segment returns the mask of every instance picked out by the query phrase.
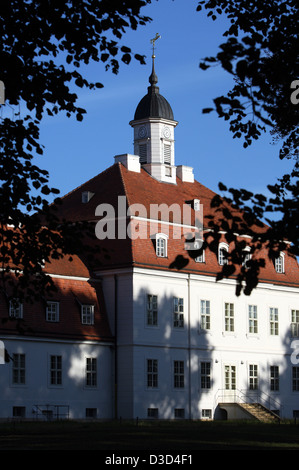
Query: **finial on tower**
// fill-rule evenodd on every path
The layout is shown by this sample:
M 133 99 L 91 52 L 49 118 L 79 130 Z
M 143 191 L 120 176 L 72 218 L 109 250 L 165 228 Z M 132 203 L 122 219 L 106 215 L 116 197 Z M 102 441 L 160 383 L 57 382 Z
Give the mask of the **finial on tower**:
M 152 72 L 149 78 L 149 83 L 150 81 L 151 86 L 155 86 L 158 81 L 158 78 L 156 74 L 155 73 L 154 65 L 155 53 L 155 42 L 162 36 L 157 33 L 156 32 L 156 36 L 152 39 L 150 41 L 152 44 L 153 49 L 152 60 Z
M 153 47 L 153 52 L 152 57 L 154 60 L 155 56 L 155 43 L 160 37 L 161 39 L 161 35 L 158 34 L 160 33 L 156 33 L 156 36 L 152 39 L 149 41 L 151 42 Z

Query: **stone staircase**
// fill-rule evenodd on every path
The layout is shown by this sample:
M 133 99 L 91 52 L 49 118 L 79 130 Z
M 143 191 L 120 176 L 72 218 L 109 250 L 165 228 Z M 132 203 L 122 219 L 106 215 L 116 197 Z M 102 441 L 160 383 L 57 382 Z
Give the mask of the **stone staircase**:
M 279 416 L 259 403 L 238 403 L 239 406 L 249 414 L 253 417 L 259 421 L 266 422 L 279 422 L 280 420 Z

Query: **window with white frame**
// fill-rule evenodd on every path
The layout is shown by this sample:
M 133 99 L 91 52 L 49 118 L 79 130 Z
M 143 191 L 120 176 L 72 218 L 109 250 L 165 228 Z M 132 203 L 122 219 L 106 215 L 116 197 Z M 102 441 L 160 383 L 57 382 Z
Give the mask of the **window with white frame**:
M 183 328 L 184 326 L 184 302 L 183 298 L 180 298 L 174 297 L 173 302 L 173 326 L 176 328 Z
M 157 326 L 158 324 L 158 299 L 157 295 L 153 295 L 149 294 L 147 296 L 147 325 L 150 326 Z
M 292 369 L 292 390 L 298 392 L 299 392 L 299 368 L 298 366 L 294 366 Z
M 184 361 L 176 360 L 174 362 L 174 388 L 184 388 Z
M 205 252 L 203 248 L 202 247 L 202 241 L 195 241 L 194 244 L 194 249 L 198 251 L 198 256 L 197 256 L 194 258 L 195 262 L 200 263 L 204 263 L 205 261 Z
M 258 388 L 258 366 L 255 364 L 250 364 L 249 367 L 249 389 L 252 390 L 257 390 Z
M 59 320 L 59 302 L 47 302 L 46 311 L 46 321 L 51 322 L 58 322 Z
M 23 318 L 23 304 L 17 299 L 11 299 L 9 303 L 9 316 L 15 318 Z
M 89 325 L 95 324 L 94 323 L 94 305 L 90 305 L 84 304 L 86 305 L 81 305 L 81 320 L 82 324 Z
M 228 264 L 228 245 L 224 243 L 220 243 L 218 249 L 218 261 L 219 265 L 223 265 Z
M 147 388 L 157 388 L 158 386 L 158 360 L 156 359 L 147 359 Z
M 60 355 L 51 355 L 50 358 L 50 384 L 53 385 L 62 385 L 62 356 Z
M 85 381 L 85 385 L 88 387 L 96 387 L 97 385 L 97 358 L 92 357 L 88 357 L 87 359 L 86 357 L 86 362 Z
M 285 272 L 285 261 L 284 257 L 285 257 L 284 253 L 280 253 L 280 254 L 277 258 L 276 257 L 274 262 L 275 266 L 275 269 L 277 273 L 281 274 Z
M 208 330 L 210 330 L 211 321 L 210 312 L 210 301 L 208 300 L 201 300 L 200 303 L 200 323 L 201 329 Z
M 279 333 L 279 323 L 278 312 L 278 308 L 272 308 L 271 306 L 270 311 L 270 335 L 275 335 L 276 337 Z
M 204 389 L 210 389 L 211 387 L 211 363 L 209 362 L 201 362 L 201 366 L 200 370 L 201 376 L 201 388 Z
M 292 309 L 291 312 L 291 336 L 294 337 L 299 337 L 299 310 Z
M 249 305 L 248 310 L 249 331 L 249 333 L 253 334 L 258 333 L 258 325 L 257 310 L 257 306 L 255 305 Z
M 167 257 L 167 236 L 164 234 L 157 234 L 156 237 L 156 255 L 159 257 Z
M 232 303 L 225 303 L 225 331 L 228 332 L 233 332 L 234 330 L 234 304 Z
M 164 160 L 164 164 L 166 164 L 170 165 L 171 163 L 171 144 L 167 143 L 165 143 L 163 147 Z
M 270 366 L 270 390 L 273 391 L 279 391 L 279 366 Z
M 25 354 L 13 354 L 12 369 L 12 380 L 13 384 L 24 385 L 25 383 Z
M 243 251 L 243 260 L 242 264 L 244 267 L 248 267 L 250 265 L 248 264 L 251 258 L 251 254 L 249 250 L 251 249 L 248 248 Z

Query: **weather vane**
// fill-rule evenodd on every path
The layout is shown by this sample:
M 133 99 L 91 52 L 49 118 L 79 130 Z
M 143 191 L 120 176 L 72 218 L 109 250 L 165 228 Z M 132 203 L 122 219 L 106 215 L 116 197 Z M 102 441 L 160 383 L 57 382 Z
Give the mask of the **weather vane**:
M 155 55 L 155 43 L 160 37 L 161 39 L 161 34 L 160 36 L 157 32 L 156 35 L 153 39 L 150 40 L 151 44 L 152 42 L 153 48 L 153 54 L 152 56 L 154 59 Z

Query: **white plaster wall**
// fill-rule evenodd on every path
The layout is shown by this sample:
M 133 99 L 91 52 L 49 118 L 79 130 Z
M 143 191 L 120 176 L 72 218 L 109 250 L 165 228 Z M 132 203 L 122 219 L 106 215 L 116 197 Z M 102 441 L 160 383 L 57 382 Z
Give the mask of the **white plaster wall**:
M 87 342 L 74 344 L 64 342 L 11 339 L 3 338 L 4 344 L 10 355 L 17 353 L 25 353 L 26 361 L 26 385 L 16 385 L 12 383 L 12 362 L 1 365 L 0 382 L 0 418 L 13 417 L 13 406 L 26 406 L 26 418 L 33 418 L 37 415 L 33 414 L 34 405 L 69 405 L 70 418 L 85 418 L 87 408 L 97 408 L 97 418 L 109 418 L 113 416 L 112 362 L 112 354 L 110 346 L 99 345 Z M 49 380 L 49 367 L 50 355 L 62 355 L 62 385 L 52 386 Z M 93 388 L 85 387 L 85 371 L 86 357 L 97 357 L 97 386 Z

